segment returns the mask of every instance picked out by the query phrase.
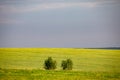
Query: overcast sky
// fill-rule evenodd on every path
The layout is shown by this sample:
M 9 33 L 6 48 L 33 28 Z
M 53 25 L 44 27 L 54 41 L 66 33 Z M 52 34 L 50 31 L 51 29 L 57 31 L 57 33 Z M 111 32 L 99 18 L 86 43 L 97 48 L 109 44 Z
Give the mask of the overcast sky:
M 120 0 L 0 0 L 0 47 L 116 47 L 120 46 Z

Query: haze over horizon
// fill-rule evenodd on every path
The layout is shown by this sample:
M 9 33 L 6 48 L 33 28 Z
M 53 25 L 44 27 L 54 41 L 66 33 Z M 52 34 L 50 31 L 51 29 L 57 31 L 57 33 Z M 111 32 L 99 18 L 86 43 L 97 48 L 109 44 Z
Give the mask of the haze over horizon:
M 120 35 L 119 37 L 120 31 L 120 0 L 0 0 L 0 47 L 76 47 L 74 48 L 79 47 L 83 48 L 87 47 L 120 47 Z

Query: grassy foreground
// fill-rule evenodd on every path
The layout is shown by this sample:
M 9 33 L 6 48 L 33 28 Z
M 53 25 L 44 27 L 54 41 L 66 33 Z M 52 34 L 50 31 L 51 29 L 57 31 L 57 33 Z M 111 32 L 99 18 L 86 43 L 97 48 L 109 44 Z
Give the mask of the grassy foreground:
M 119 80 L 120 78 L 120 50 L 114 50 L 96 49 L 82 49 L 64 48 L 0 48 L 0 80 L 41 80 L 90 80 Z M 47 71 L 43 70 L 43 68 L 44 60 L 49 57 L 50 55 L 53 59 L 57 61 L 57 70 L 53 71 Z M 60 65 L 62 60 L 68 59 L 66 58 L 69 58 L 73 60 L 73 70 L 71 71 L 62 71 Z
M 0 72 L 0 80 L 120 80 L 120 73 L 118 72 L 92 72 L 76 71 L 53 71 L 37 70 L 23 70 L 17 69 L 19 70 L 13 69 L 1 69 Z

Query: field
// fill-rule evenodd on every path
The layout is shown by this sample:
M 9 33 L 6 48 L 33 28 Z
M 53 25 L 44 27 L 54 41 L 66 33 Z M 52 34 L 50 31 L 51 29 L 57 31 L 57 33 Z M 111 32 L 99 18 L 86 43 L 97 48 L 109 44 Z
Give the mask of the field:
M 120 78 L 120 50 L 116 50 L 100 49 L 87 49 L 69 48 L 0 48 L 0 80 L 41 80 L 119 80 Z M 48 58 L 50 55 L 53 59 L 57 61 L 57 69 L 54 71 L 47 71 L 43 69 L 44 60 Z M 60 66 L 62 60 L 68 59 L 69 57 L 73 62 L 73 70 L 71 71 L 63 71 Z

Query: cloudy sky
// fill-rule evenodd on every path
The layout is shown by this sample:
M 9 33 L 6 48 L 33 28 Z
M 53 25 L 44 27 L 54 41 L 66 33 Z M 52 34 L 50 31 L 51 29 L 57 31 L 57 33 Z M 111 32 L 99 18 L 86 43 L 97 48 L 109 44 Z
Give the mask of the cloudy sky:
M 120 46 L 120 0 L 0 0 L 0 47 L 116 47 Z

